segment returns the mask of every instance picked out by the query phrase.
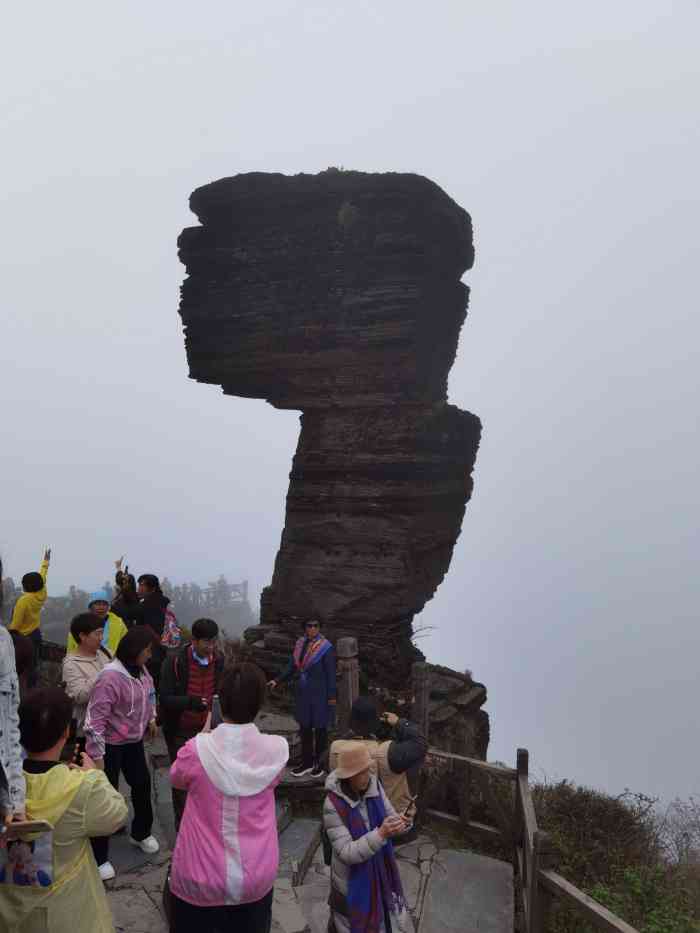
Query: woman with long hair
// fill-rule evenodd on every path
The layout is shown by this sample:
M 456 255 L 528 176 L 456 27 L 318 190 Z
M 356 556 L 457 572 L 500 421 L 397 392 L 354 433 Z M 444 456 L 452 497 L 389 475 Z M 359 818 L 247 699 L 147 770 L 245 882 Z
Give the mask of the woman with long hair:
M 98 768 L 103 768 L 113 787 L 118 788 L 120 772 L 130 786 L 134 817 L 131 828 L 130 841 L 149 855 L 159 851 L 159 843 L 151 834 L 153 815 L 151 799 L 151 780 L 142 740 L 147 732 L 154 738 L 156 730 L 155 692 L 151 676 L 146 666 L 151 656 L 153 633 L 147 626 L 134 626 L 119 643 L 115 659 L 104 667 L 97 677 L 88 704 L 84 725 L 87 753 Z M 109 836 L 93 840 L 93 848 L 103 881 L 114 877 L 115 871 L 108 859 Z
M 148 663 L 148 668 L 157 690 L 159 685 L 160 671 L 165 655 L 165 651 L 161 643 L 165 625 L 166 611 L 171 600 L 162 592 L 159 579 L 156 575 L 147 573 L 139 575 L 136 589 L 137 601 L 123 604 L 118 607 L 118 613 L 128 627 L 141 625 L 150 629 L 153 635 L 152 653 Z

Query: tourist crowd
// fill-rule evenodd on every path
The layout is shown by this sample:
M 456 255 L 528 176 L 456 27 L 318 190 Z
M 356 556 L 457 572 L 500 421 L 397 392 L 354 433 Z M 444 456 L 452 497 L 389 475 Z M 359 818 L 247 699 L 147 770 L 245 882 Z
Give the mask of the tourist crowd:
M 52 551 L 46 549 L 39 572 L 25 574 L 8 630 L 0 624 L 0 929 L 13 933 L 100 933 L 115 930 L 103 884 L 117 875 L 109 856 L 110 838 L 127 824 L 129 810 L 119 787 L 122 776 L 129 788 L 132 811 L 127 840 L 150 856 L 161 848 L 154 834 L 151 777 L 144 745 L 161 727 L 171 763 L 170 780 L 177 835 L 163 898 L 173 933 L 235 930 L 268 933 L 279 858 L 275 790 L 287 766 L 289 751 L 285 738 L 261 733 L 254 723 L 269 690 L 292 680 L 303 753 L 291 777 L 324 778 L 327 792 L 322 814 L 324 848 L 330 868 L 330 929 L 340 933 L 385 933 L 406 928 L 406 908 L 392 843 L 410 840 L 415 806 L 406 775 L 426 756 L 426 741 L 416 726 L 391 714 L 380 716 L 374 701 L 362 696 L 353 706 L 349 731 L 328 746 L 328 731 L 333 727 L 336 696 L 334 647 L 321 633 L 319 619 L 308 619 L 286 667 L 271 681 L 253 662 L 224 663 L 216 621 L 198 618 L 184 645 L 157 576 L 145 573 L 137 579 L 116 561 L 116 596 L 101 590 L 91 594 L 86 610 L 71 620 L 60 686 L 40 686 L 41 618 Z

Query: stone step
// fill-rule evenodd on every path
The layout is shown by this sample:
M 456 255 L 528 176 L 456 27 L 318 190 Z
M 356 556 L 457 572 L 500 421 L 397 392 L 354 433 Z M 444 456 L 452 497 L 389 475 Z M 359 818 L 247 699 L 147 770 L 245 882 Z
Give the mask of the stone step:
M 321 823 L 318 819 L 302 818 L 294 818 L 280 836 L 280 861 L 278 877 L 290 879 L 294 888 L 302 884 L 320 842 Z
M 441 850 L 433 859 L 417 933 L 512 933 L 514 917 L 512 866 L 505 862 L 464 851 Z

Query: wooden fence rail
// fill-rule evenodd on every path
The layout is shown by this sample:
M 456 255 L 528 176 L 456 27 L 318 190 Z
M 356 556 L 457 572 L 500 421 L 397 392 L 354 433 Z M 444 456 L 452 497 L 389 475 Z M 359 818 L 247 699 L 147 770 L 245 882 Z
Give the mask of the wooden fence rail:
M 559 899 L 571 906 L 584 920 L 606 933 L 638 933 L 635 929 L 553 870 L 554 854 L 548 834 L 538 829 L 534 805 L 529 785 L 529 756 L 527 750 L 518 748 L 516 769 L 499 766 L 430 747 L 428 754 L 434 758 L 452 761 L 463 777 L 464 791 L 460 796 L 460 816 L 431 809 L 425 811 L 427 816 L 459 825 L 465 830 L 490 839 L 500 839 L 512 854 L 517 886 L 524 913 L 524 933 L 546 933 L 548 915 L 554 899 Z M 473 781 L 477 783 L 498 827 L 471 820 L 470 796 Z M 510 810 L 490 784 L 492 779 L 506 781 L 515 787 L 513 806 Z

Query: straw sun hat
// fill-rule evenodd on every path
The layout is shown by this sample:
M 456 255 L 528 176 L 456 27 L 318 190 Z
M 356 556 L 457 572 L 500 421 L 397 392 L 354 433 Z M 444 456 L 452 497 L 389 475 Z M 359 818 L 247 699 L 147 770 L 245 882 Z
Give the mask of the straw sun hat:
M 371 758 L 367 747 L 361 742 L 351 744 L 340 750 L 336 770 L 336 774 L 339 779 L 347 779 L 369 768 L 371 764 Z

